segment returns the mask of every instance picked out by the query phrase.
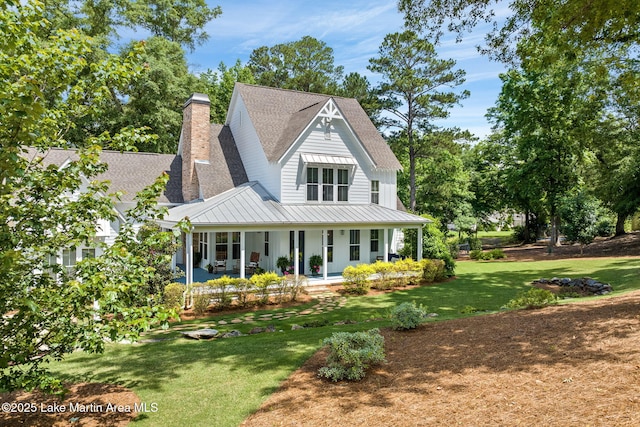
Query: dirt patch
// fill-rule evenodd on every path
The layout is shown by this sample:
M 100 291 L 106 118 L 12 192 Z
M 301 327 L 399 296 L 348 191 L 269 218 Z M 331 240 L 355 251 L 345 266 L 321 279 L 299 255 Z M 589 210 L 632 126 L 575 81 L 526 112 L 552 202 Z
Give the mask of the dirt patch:
M 90 427 L 119 427 L 128 425 L 131 420 L 136 417 L 135 406 L 140 403 L 140 399 L 131 391 L 121 386 L 116 385 L 93 383 L 82 383 L 68 386 L 69 390 L 63 401 L 54 396 L 37 393 L 16 392 L 0 394 L 0 400 L 3 410 L 0 414 L 0 425 L 9 427 L 18 426 L 41 427 L 75 426 Z
M 591 244 L 584 246 L 581 255 L 581 249 L 579 244 L 566 244 L 556 247 L 550 252 L 546 242 L 540 242 L 533 244 L 523 245 L 503 248 L 508 260 L 529 260 L 533 261 L 542 260 L 550 260 L 572 258 L 589 258 L 612 257 L 640 256 L 640 232 L 634 232 L 620 236 L 605 238 L 599 237 Z M 467 256 L 461 258 L 464 259 L 469 257 Z
M 327 356 L 322 352 L 317 353 L 283 383 L 281 388 L 264 403 L 259 411 L 244 422 L 243 426 L 331 426 L 340 425 L 361 426 L 380 425 L 391 426 L 474 425 L 635 426 L 640 425 L 640 291 L 623 296 L 529 311 L 518 311 L 421 325 L 417 330 L 409 332 L 384 331 L 387 362 L 371 371 L 362 382 L 333 383 L 317 378 L 317 371 Z

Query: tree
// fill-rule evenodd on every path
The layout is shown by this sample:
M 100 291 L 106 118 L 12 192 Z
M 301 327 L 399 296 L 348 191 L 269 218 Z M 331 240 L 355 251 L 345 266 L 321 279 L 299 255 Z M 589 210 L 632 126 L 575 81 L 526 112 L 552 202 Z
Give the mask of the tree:
M 242 65 L 239 59 L 233 66 L 228 68 L 223 62 L 220 63 L 217 71 L 208 70 L 199 77 L 201 84 L 204 88 L 204 92 L 208 94 L 211 101 L 211 120 L 212 122 L 221 124 L 225 122 L 234 87 L 236 82 L 253 84 L 256 82 L 250 67 Z
M 463 145 L 460 141 L 466 138 L 472 139 L 468 133 L 455 130 L 442 130 L 420 136 L 420 146 L 419 155 L 416 159 L 415 169 L 416 211 L 427 213 L 438 219 L 443 227 L 443 232 L 447 231 L 447 225 L 455 222 L 460 219 L 472 216 L 472 212 L 470 203 L 474 196 L 469 190 L 469 174 L 463 163 Z M 397 154 L 401 163 L 406 166 L 408 162 L 407 137 L 403 134 L 389 138 L 389 143 L 391 147 Z M 409 200 L 410 188 L 410 177 L 409 168 L 405 167 L 398 177 L 398 195 L 405 204 Z
M 551 230 L 550 249 L 559 242 L 558 228 L 560 224 L 558 209 L 561 196 L 577 184 L 586 149 L 589 145 L 591 135 L 601 118 L 603 109 L 603 98 L 597 85 L 593 85 L 592 73 L 580 67 L 579 62 L 559 61 L 545 70 L 527 69 L 525 61 L 523 70 L 513 70 L 501 76 L 503 87 L 495 107 L 488 114 L 502 130 L 505 140 L 513 147 L 518 163 L 514 174 L 530 195 L 538 193 L 551 219 Z
M 581 0 L 508 0 L 507 5 L 512 14 L 503 21 L 499 20 L 502 14 L 497 14 L 494 5 L 505 6 L 505 2 L 480 0 L 398 0 L 399 8 L 410 28 L 428 31 L 437 36 L 441 36 L 443 27 L 458 34 L 458 38 L 480 23 L 493 23 L 493 30 L 486 35 L 487 46 L 483 50 L 494 58 L 505 61 L 513 61 L 519 58 L 514 48 L 521 40 L 536 39 L 538 45 L 556 45 L 556 52 L 562 55 L 584 49 L 617 47 L 626 50 L 636 46 L 640 38 L 640 3 L 633 0 L 622 0 L 614 2 L 607 0 L 592 0 L 588 2 Z M 612 60 L 617 54 L 612 50 Z
M 375 90 L 371 85 L 367 78 L 356 72 L 352 72 L 345 76 L 336 93 L 339 96 L 356 99 L 365 111 L 374 124 L 378 127 L 382 124 L 382 120 L 380 114 L 382 107 L 378 98 Z
M 160 307 L 139 303 L 139 289 L 145 287 L 154 272 L 131 248 L 143 251 L 136 239 L 134 223 L 157 218 L 165 212 L 157 207 L 156 200 L 164 189 L 168 176 L 159 177 L 156 183 L 139 194 L 137 205 L 127 213 L 130 222 L 122 223 L 119 235 L 111 246 L 100 245 L 103 255 L 84 260 L 70 270 L 56 263 L 54 256 L 79 245 L 96 243 L 96 219 L 115 219 L 114 196 L 108 193 L 108 183 L 94 179 L 107 168 L 99 159 L 101 146 L 122 150 L 131 147 L 137 140 L 147 138 L 139 130 L 129 128 L 115 134 L 104 133 L 88 139 L 77 151 L 77 158 L 70 159 L 62 168 L 56 165 L 46 166 L 43 161 L 52 147 L 70 147 L 66 134 L 76 119 L 95 114 L 97 107 L 86 99 L 100 101 L 110 95 L 110 88 L 123 89 L 142 68 L 137 63 L 141 51 L 136 49 L 124 60 L 116 55 L 109 55 L 97 62 L 89 62 L 98 48 L 93 40 L 76 30 L 52 30 L 42 16 L 44 6 L 40 3 L 8 0 L 0 5 L 0 96 L 0 115 L 4 119 L 0 131 L 0 322 L 0 388 L 60 390 L 61 382 L 45 370 L 46 363 L 78 349 L 93 352 L 103 351 L 106 340 L 135 339 L 151 324 L 166 321 L 170 313 Z
M 206 24 L 220 15 L 222 11 L 219 5 L 210 9 L 205 0 L 148 0 L 126 1 L 104 0 L 82 0 L 77 2 L 66 0 L 48 0 L 44 5 L 44 17 L 52 23 L 49 29 L 77 29 L 85 34 L 98 39 L 105 47 L 110 44 L 112 38 L 117 36 L 117 28 L 121 26 L 133 29 L 145 29 L 154 36 L 164 38 L 192 50 L 197 45 L 206 41 L 208 36 L 204 29 Z
M 590 244 L 595 238 L 597 234 L 597 222 L 598 224 L 597 212 L 599 205 L 598 200 L 594 197 L 589 195 L 583 190 L 579 190 L 571 194 L 566 195 L 561 199 L 558 212 L 563 220 L 561 230 L 569 242 L 576 242 L 580 243 L 580 254 L 582 255 L 584 246 Z
M 252 70 L 258 84 L 266 86 L 318 93 L 335 93 L 343 71 L 343 67 L 334 65 L 333 49 L 324 42 L 309 36 L 304 36 L 301 40 L 278 44 L 271 47 L 264 46 L 254 49 L 250 55 L 248 65 Z
M 370 59 L 369 69 L 383 76 L 378 89 L 383 108 L 394 115 L 386 124 L 402 129 L 406 133 L 409 167 L 409 209 L 416 211 L 416 162 L 425 146 L 420 142 L 426 140 L 419 137 L 421 131 L 426 132 L 433 130 L 432 120 L 436 118 L 444 118 L 448 116 L 448 109 L 469 95 L 468 90 L 457 93 L 443 89 L 463 84 L 465 74 L 463 70 L 453 70 L 456 61 L 438 59 L 433 45 L 425 39 L 419 38 L 415 32 L 407 31 L 401 33 L 387 34 L 379 49 L 379 57 Z

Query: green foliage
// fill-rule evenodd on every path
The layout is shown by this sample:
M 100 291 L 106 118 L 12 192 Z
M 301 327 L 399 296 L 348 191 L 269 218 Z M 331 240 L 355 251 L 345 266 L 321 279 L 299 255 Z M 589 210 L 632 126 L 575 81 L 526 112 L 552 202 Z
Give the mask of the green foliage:
M 420 263 L 422 267 L 422 279 L 429 283 L 445 279 L 447 277 L 445 265 L 445 261 L 438 259 L 423 259 Z
M 304 36 L 299 40 L 291 42 L 277 44 L 271 47 L 262 46 L 253 50 L 249 57 L 248 66 L 252 71 L 259 85 L 318 93 L 336 93 L 338 82 L 342 75 L 343 67 L 334 65 L 333 49 L 327 46 L 326 43 L 310 36 Z
M 531 309 L 540 308 L 557 303 L 557 296 L 548 290 L 533 287 L 526 291 L 522 291 L 513 299 L 504 306 L 509 309 L 522 309 L 520 308 Z
M 256 83 L 255 79 L 251 70 L 248 66 L 243 66 L 239 59 L 233 66 L 227 67 L 222 61 L 219 65 L 217 71 L 209 70 L 199 76 L 200 83 L 204 86 L 203 91 L 208 95 L 211 102 L 210 118 L 212 122 L 221 124 L 225 123 L 226 117 L 229 107 L 234 87 L 236 82 L 252 84 Z
M 381 82 L 378 88 L 379 96 L 382 108 L 392 114 L 385 124 L 402 129 L 401 133 L 406 139 L 405 143 L 391 145 L 398 158 L 406 158 L 408 163 L 409 210 L 418 211 L 416 201 L 417 189 L 416 180 L 418 175 L 416 163 L 419 158 L 429 159 L 425 152 L 438 137 L 430 139 L 429 135 L 435 132 L 422 132 L 426 129 L 433 130 L 433 119 L 447 117 L 448 109 L 469 95 L 468 91 L 452 91 L 451 88 L 463 83 L 465 74 L 464 70 L 454 70 L 455 60 L 438 60 L 434 45 L 411 30 L 386 35 L 379 49 L 379 56 L 370 59 L 368 69 L 373 72 L 381 74 Z M 421 191 L 429 191 L 430 186 L 423 186 Z
M 153 268 L 153 274 L 149 280 L 146 288 L 141 290 L 140 297 L 143 301 L 147 296 L 162 295 L 165 286 L 177 278 L 176 274 L 172 269 L 171 261 L 173 256 L 180 247 L 180 241 L 172 231 L 163 231 L 159 225 L 148 221 L 138 230 L 137 239 L 140 244 L 133 248 L 134 253 L 146 262 L 148 266 Z
M 318 375 L 336 382 L 340 380 L 347 380 L 358 381 L 365 377 L 366 371 L 370 366 L 381 363 L 385 361 L 384 346 L 384 339 L 377 329 L 372 329 L 368 331 L 348 333 L 346 332 L 339 332 L 332 334 L 331 338 L 326 338 L 323 342 L 329 349 L 329 355 L 327 356 L 326 365 L 319 369 Z
M 356 266 L 348 266 L 343 270 L 342 275 L 345 281 L 344 283 L 345 291 L 353 294 L 362 295 L 369 292 L 371 285 L 369 279 L 375 272 L 371 265 L 367 264 L 360 264 Z
M 240 279 L 232 278 L 224 274 L 222 277 L 208 281 L 207 285 L 212 288 L 213 293 L 211 298 L 219 309 L 225 309 L 231 306 L 233 291 L 236 287 L 239 280 Z
M 96 238 L 96 220 L 116 220 L 114 201 L 117 195 L 109 195 L 109 184 L 96 178 L 107 169 L 100 159 L 101 148 L 106 146 L 123 150 L 145 140 L 144 132 L 132 128 L 92 136 L 78 142 L 76 154 L 62 167 L 48 164 L 47 154 L 54 148 L 70 148 L 69 135 L 77 120 L 97 115 L 114 90 L 125 89 L 142 70 L 138 62 L 142 50 L 137 46 L 125 57 L 105 54 L 95 42 L 76 29 L 64 30 L 52 27 L 51 22 L 44 20 L 45 5 L 35 2 L 0 2 L 0 114 L 2 121 L 0 134 L 0 314 L 13 313 L 0 323 L 0 388 L 8 389 L 41 387 L 48 390 L 59 389 L 60 381 L 48 375 L 43 365 L 52 360 L 59 360 L 79 348 L 89 352 L 103 352 L 106 341 L 135 340 L 153 324 L 164 323 L 177 314 L 140 296 L 148 289 L 155 273 L 154 268 L 142 254 L 164 239 L 152 230 L 139 242 L 134 225 L 164 217 L 166 209 L 158 208 L 156 202 L 169 180 L 166 174 L 137 195 L 137 204 L 124 214 L 130 220 L 121 223 L 118 237 L 109 247 Z M 65 250 L 84 246 L 96 249 L 96 257 L 83 259 L 70 271 L 58 264 L 55 258 Z
M 376 289 L 383 290 L 391 289 L 393 286 L 393 276 L 395 276 L 397 269 L 393 262 L 389 262 L 378 261 L 371 265 L 375 273 L 378 274 L 378 278 L 375 282 L 374 286 Z
M 496 248 L 485 252 L 481 250 L 474 250 L 470 252 L 470 258 L 473 260 L 488 260 L 501 259 L 506 258 L 506 255 L 502 249 Z
M 313 272 L 317 274 L 322 267 L 323 265 L 323 260 L 321 256 L 316 254 L 315 254 L 310 256 L 309 261 L 309 267 L 312 271 Z
M 207 284 L 199 283 L 193 283 L 190 290 L 193 295 L 193 310 L 196 315 L 201 316 L 205 314 L 211 302 L 212 296 L 209 288 Z
M 184 305 L 184 293 L 187 287 L 183 284 L 174 282 L 169 284 L 164 287 L 163 294 L 163 304 L 168 308 L 179 312 Z
M 449 245 L 447 244 L 446 237 L 440 226 L 440 222 L 436 219 L 427 215 L 421 215 L 431 221 L 423 226 L 423 257 L 430 259 L 439 259 L 445 262 L 445 273 L 449 278 L 455 274 L 455 261 L 450 252 Z M 402 255 L 414 258 L 416 257 L 417 251 L 415 247 L 415 243 L 417 239 L 415 230 L 409 229 L 405 231 L 405 245 L 400 252 Z
M 391 312 L 391 316 L 392 328 L 396 330 L 402 330 L 415 329 L 425 318 L 427 313 L 426 312 L 422 305 L 418 306 L 413 302 L 405 302 L 393 308 Z
M 597 234 L 597 211 L 599 207 L 599 203 L 595 197 L 589 195 L 584 191 L 580 191 L 564 196 L 561 200 L 561 204 L 559 208 L 559 213 L 562 219 L 562 224 L 561 231 L 570 242 L 576 242 L 580 243 L 581 247 L 590 243 L 594 240 Z
M 247 279 L 239 279 L 235 283 L 237 302 L 240 307 L 247 307 L 250 302 L 250 298 L 253 293 L 253 287 L 251 282 Z
M 272 286 L 280 283 L 283 279 L 274 272 L 267 272 L 259 274 L 254 274 L 250 279 L 251 284 L 254 286 L 258 300 L 260 304 L 267 304 L 269 300 L 269 296 Z

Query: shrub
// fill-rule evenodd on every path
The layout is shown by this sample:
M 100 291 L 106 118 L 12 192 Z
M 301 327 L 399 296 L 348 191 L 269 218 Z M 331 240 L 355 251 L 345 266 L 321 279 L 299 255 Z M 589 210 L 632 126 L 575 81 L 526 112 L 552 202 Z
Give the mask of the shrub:
M 237 302 L 241 307 L 245 307 L 249 305 L 250 297 L 253 293 L 253 286 L 249 280 L 245 278 L 246 279 L 242 279 L 238 278 L 234 285 L 236 290 Z
M 423 257 L 431 259 L 442 259 L 445 263 L 445 272 L 448 277 L 455 275 L 455 261 L 452 255 L 444 233 L 441 229 L 439 221 L 436 219 L 427 215 L 422 216 L 433 221 L 426 224 L 423 228 Z M 415 245 L 417 231 L 412 229 L 404 230 L 405 236 L 405 246 L 400 251 L 401 254 L 409 257 L 414 257 L 418 254 Z
M 524 308 L 529 309 L 540 308 L 557 303 L 557 296 L 551 292 L 547 290 L 533 287 L 527 291 L 520 292 L 516 297 L 508 302 L 504 307 L 511 309 L 517 309 Z
M 398 260 L 398 261 L 394 263 L 394 268 L 396 272 L 395 281 L 396 286 L 405 286 L 417 283 L 419 278 L 422 271 L 422 265 L 421 263 L 409 258 Z
M 284 279 L 284 283 L 286 287 L 286 291 L 288 292 L 290 301 L 296 301 L 299 295 L 305 292 L 306 285 L 308 284 L 308 280 L 306 276 L 300 275 L 297 277 L 294 275 L 287 275 Z
M 391 312 L 391 320 L 393 329 L 398 330 L 414 329 L 423 321 L 426 316 L 426 312 L 422 306 L 418 306 L 413 302 L 405 302 L 393 308 Z
M 442 280 L 447 277 L 445 270 L 445 264 L 443 260 L 437 259 L 424 259 L 421 261 L 422 271 L 422 278 L 429 283 L 440 280 Z
M 203 315 L 206 311 L 210 303 L 211 296 L 205 288 L 204 284 L 200 283 L 195 283 L 192 285 L 193 299 L 193 310 L 196 315 Z
M 488 252 L 492 260 L 493 259 L 501 259 L 506 258 L 506 255 L 502 249 L 496 248 L 494 249 L 493 249 Z
M 384 339 L 377 328 L 367 331 L 350 333 L 344 332 L 333 333 L 331 337 L 324 340 L 323 345 L 329 346 L 329 354 L 326 360 L 326 366 L 319 369 L 318 375 L 333 381 L 345 380 L 361 380 L 365 375 L 365 371 L 372 365 L 384 362 L 385 358 L 384 349 Z
M 346 292 L 354 294 L 363 295 L 367 293 L 370 289 L 369 277 L 375 272 L 369 264 L 360 264 L 356 266 L 347 266 L 343 271 L 342 275 L 345 281 L 344 285 Z
M 174 282 L 166 285 L 163 291 L 163 301 L 166 308 L 177 310 L 175 311 L 180 311 L 184 304 L 184 293 L 187 287 L 183 284 Z
M 270 286 L 275 284 L 279 282 L 283 279 L 274 272 L 264 272 L 266 273 L 254 274 L 250 279 L 251 284 L 255 287 L 258 300 L 260 304 L 267 304 L 269 299 Z
M 497 248 L 486 252 L 484 252 L 481 250 L 475 250 L 470 252 L 470 258 L 474 260 L 486 260 L 499 259 L 506 258 L 506 255 L 502 249 Z
M 482 243 L 480 239 L 476 237 L 469 237 L 468 240 L 470 250 L 482 250 Z
M 235 285 L 236 279 L 230 277 L 224 274 L 222 277 L 216 279 L 210 280 L 207 283 L 214 291 L 212 295 L 212 299 L 219 309 L 223 309 L 228 308 L 232 302 L 232 298 L 231 287 Z
M 392 279 L 393 281 L 393 276 L 396 272 L 394 264 L 390 262 L 377 261 L 377 262 L 371 265 L 375 273 L 377 273 L 379 276 L 375 283 L 374 287 L 377 289 L 384 290 L 391 289 L 393 286 Z

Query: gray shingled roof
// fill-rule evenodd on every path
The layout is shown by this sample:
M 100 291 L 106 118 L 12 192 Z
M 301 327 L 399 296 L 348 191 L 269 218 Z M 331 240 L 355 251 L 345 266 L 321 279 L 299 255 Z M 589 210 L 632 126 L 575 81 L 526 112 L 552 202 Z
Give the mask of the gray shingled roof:
M 210 130 L 210 156 L 209 163 L 196 163 L 196 171 L 202 192 L 205 199 L 209 198 L 235 187 L 248 181 L 247 175 L 232 134 L 229 127 L 217 124 L 212 124 Z
M 252 85 L 236 83 L 235 89 L 241 97 L 247 109 L 251 120 L 254 125 L 269 161 L 274 162 L 279 160 L 325 104 L 332 98 L 361 143 L 378 168 L 398 170 L 402 168 L 397 159 L 358 102 L 354 99 Z
M 347 226 L 351 225 L 361 227 L 368 224 L 393 227 L 418 226 L 429 221 L 418 216 L 372 204 L 318 204 L 282 205 L 257 182 L 250 182 L 209 199 L 186 204 L 172 208 L 163 222 L 170 227 L 187 216 L 194 226 L 208 227 L 255 226 L 267 227 L 300 225 L 305 226 Z
M 181 163 L 180 158 L 172 154 L 162 154 L 104 151 L 100 154 L 100 159 L 108 165 L 108 170 L 104 173 L 99 175 L 96 179 L 111 181 L 109 192 L 123 191 L 122 201 L 133 201 L 137 193 L 152 183 L 164 172 L 168 173 L 170 178 L 165 191 L 158 200 L 158 202 L 175 204 L 183 202 L 181 184 Z M 61 165 L 68 159 L 74 160 L 78 158 L 75 150 L 59 149 L 52 149 L 44 153 L 39 153 L 33 148 L 29 148 L 27 154 L 31 159 L 35 156 L 42 156 L 44 165 Z

